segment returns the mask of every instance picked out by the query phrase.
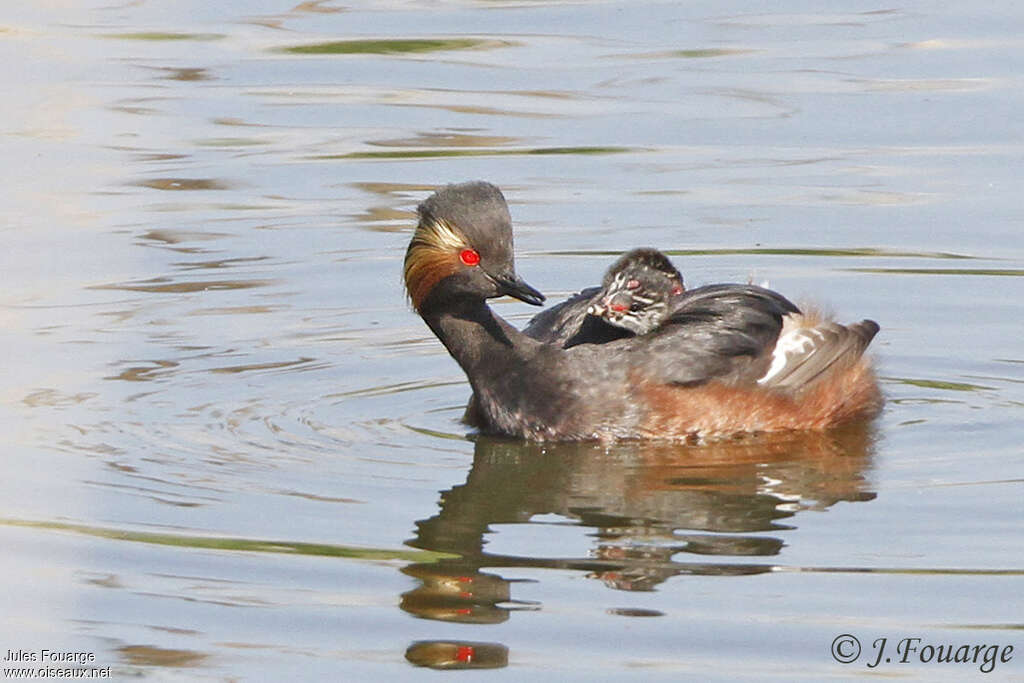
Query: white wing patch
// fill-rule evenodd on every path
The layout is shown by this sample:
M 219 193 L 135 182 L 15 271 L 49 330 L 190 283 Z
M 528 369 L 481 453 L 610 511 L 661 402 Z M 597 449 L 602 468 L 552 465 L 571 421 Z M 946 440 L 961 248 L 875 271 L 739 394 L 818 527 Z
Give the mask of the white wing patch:
M 814 351 L 819 342 L 825 341 L 825 335 L 820 331 L 814 328 L 798 328 L 780 336 L 773 351 L 771 364 L 767 372 L 758 380 L 759 384 L 767 383 L 784 369 L 791 358 L 800 356 Z

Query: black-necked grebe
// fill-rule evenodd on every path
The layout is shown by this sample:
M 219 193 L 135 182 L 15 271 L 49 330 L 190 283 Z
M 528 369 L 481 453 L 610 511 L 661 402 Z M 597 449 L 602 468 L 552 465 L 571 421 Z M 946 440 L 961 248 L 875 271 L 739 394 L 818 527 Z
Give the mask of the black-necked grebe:
M 638 438 L 696 439 L 746 432 L 825 428 L 876 413 L 883 402 L 864 351 L 879 327 L 872 320 L 844 326 L 804 314 L 780 294 L 752 285 L 711 285 L 675 294 L 667 315 L 652 329 L 639 334 L 611 325 L 591 338 L 579 338 L 597 289 L 588 290 L 536 317 L 522 333 L 492 312 L 485 299 L 509 295 L 538 306 L 545 298 L 515 274 L 511 221 L 505 199 L 496 187 L 481 181 L 443 187 L 419 205 L 419 222 L 405 255 L 404 280 L 413 306 L 466 373 L 474 392 L 469 413 L 482 432 L 538 440 L 566 440 Z

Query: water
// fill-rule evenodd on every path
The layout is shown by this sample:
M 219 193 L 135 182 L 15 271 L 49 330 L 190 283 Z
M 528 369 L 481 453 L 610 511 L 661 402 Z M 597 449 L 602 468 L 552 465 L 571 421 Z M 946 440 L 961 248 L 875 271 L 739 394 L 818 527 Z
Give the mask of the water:
M 402 680 L 431 675 L 425 666 L 485 667 L 510 680 L 850 677 L 875 674 L 951 679 L 980 674 L 983 663 L 920 662 L 925 645 L 1014 645 L 1018 652 L 992 665 L 997 676 L 1022 676 L 1021 619 L 1024 354 L 1020 343 L 1024 264 L 1018 189 L 1022 151 L 1021 10 L 1012 4 L 888 7 L 648 2 L 56 3 L 8 6 L 0 31 L 4 68 L 2 233 L 5 473 L 0 490 L 6 649 L 85 651 L 116 678 L 274 680 L 286 676 Z M 496 182 L 511 200 L 520 274 L 555 300 L 596 282 L 616 253 L 642 244 L 670 251 L 690 284 L 750 279 L 833 309 L 840 319 L 875 318 L 884 329 L 873 345 L 889 404 L 878 420 L 828 435 L 764 439 L 712 446 L 536 446 L 470 438 L 458 420 L 469 391 L 458 369 L 404 301 L 398 275 L 416 204 L 438 184 L 475 178 Z M 860 638 L 862 657 L 843 666 L 829 652 L 841 633 Z M 535 311 L 503 300 L 497 311 L 520 325 Z M 905 664 L 895 649 L 903 638 L 923 638 Z M 879 637 L 889 643 L 876 669 Z

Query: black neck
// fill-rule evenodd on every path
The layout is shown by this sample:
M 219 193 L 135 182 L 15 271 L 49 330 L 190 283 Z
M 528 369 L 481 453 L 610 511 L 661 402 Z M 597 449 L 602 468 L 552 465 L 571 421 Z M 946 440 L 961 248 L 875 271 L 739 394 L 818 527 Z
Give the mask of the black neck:
M 538 343 L 524 335 L 494 312 L 483 299 L 467 297 L 456 297 L 444 298 L 430 295 L 420 309 L 420 315 L 462 368 L 475 388 L 489 378 L 499 378 L 511 368 L 533 355 Z
M 583 402 L 587 395 L 569 370 L 576 366 L 565 362 L 564 350 L 528 337 L 493 312 L 484 299 L 457 295 L 443 296 L 444 288 L 436 288 L 419 309 L 421 316 L 465 372 L 474 391 L 472 407 L 478 426 L 487 432 L 530 438 L 548 438 L 554 435 L 564 438 L 587 438 L 594 433 L 594 417 Z

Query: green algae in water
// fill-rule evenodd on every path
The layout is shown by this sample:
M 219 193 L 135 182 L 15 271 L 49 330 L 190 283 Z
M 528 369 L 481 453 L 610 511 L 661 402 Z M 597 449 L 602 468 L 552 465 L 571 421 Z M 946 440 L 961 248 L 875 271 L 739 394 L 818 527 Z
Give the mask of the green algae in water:
M 972 260 L 978 258 L 969 255 L 946 252 L 929 252 L 894 250 L 872 247 L 826 248 L 788 247 L 774 248 L 753 247 L 749 248 L 683 249 L 667 249 L 661 250 L 668 256 L 727 256 L 732 255 L 779 256 L 846 257 L 914 258 Z M 578 250 L 574 251 L 552 251 L 547 253 L 554 255 L 579 256 L 617 256 L 622 254 L 622 250 Z M 861 272 L 889 272 L 886 268 L 847 268 L 846 271 Z M 946 274 L 951 271 L 946 269 L 933 269 Z M 965 269 L 958 269 L 951 272 L 961 272 Z
M 116 39 L 129 40 L 154 41 L 184 41 L 188 40 L 199 41 L 210 41 L 225 38 L 224 34 L 204 33 L 197 34 L 162 32 L 133 32 L 129 33 L 108 34 L 104 37 Z
M 363 40 L 356 39 L 327 42 L 281 48 L 280 51 L 291 54 L 312 55 L 355 54 L 411 54 L 472 49 L 497 44 L 493 41 L 486 41 L 478 39 L 385 39 Z
M 851 268 L 850 271 L 874 274 L 919 275 L 955 275 L 978 276 L 1014 277 L 1024 277 L 1024 270 L 1020 269 L 953 269 L 931 268 Z
M 994 390 L 994 387 L 968 383 L 937 380 L 893 377 L 895 378 L 884 378 L 890 381 L 912 386 L 949 391 L 968 392 Z
M 262 552 L 332 557 L 376 561 L 388 561 L 433 562 L 439 559 L 455 556 L 450 554 L 423 550 L 404 550 L 358 547 L 314 543 L 184 535 L 150 532 L 130 531 L 63 522 L 0 519 L 0 525 L 5 526 L 41 529 L 74 533 L 101 538 L 157 545 L 199 549 L 250 552 Z
M 455 157 L 498 156 L 537 155 L 600 155 L 624 153 L 635 150 L 622 147 L 552 147 L 550 148 L 515 149 L 441 149 L 386 151 L 369 151 L 330 155 L 318 155 L 309 158 L 320 160 L 342 159 L 365 160 L 409 159 Z

